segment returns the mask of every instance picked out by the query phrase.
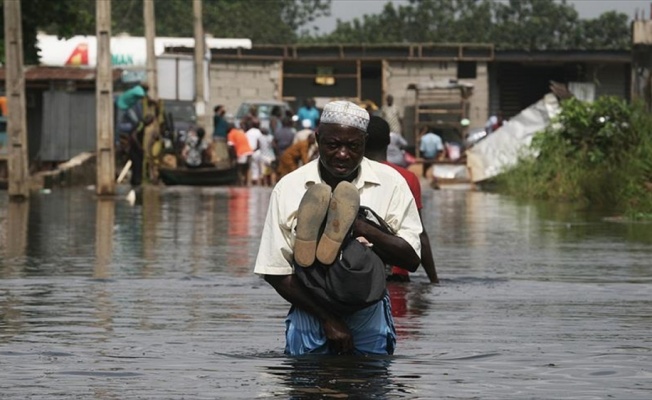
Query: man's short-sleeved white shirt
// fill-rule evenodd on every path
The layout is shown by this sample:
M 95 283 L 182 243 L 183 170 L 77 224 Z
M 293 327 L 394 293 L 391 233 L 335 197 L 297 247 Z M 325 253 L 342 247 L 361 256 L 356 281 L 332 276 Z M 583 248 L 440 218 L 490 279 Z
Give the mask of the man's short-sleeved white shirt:
M 293 274 L 292 259 L 292 251 L 294 244 L 297 212 L 301 199 L 308 188 L 315 183 L 323 183 L 319 174 L 318 159 L 307 164 L 287 175 L 277 183 L 272 192 L 254 270 L 255 274 L 274 275 L 286 275 Z M 395 169 L 383 164 L 363 158 L 358 177 L 352 182 L 359 190 L 361 204 L 372 209 L 385 220 L 398 236 L 407 241 L 418 255 L 420 252 L 420 237 L 422 226 L 414 199 L 405 180 Z

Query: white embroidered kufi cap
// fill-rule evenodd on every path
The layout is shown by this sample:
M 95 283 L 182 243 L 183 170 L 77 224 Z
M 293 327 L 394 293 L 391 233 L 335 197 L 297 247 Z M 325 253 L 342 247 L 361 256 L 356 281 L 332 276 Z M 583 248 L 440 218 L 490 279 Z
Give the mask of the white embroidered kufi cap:
M 364 109 L 353 103 L 348 101 L 339 100 L 337 101 L 333 101 L 325 105 L 320 120 L 320 124 L 337 124 L 352 127 L 360 130 L 366 133 L 370 118 L 368 112 Z

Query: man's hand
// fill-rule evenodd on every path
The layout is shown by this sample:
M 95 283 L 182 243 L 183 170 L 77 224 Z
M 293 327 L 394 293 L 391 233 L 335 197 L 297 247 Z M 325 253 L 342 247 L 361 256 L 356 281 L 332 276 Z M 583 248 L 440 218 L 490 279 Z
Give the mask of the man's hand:
M 351 354 L 354 350 L 352 334 L 347 326 L 340 320 L 335 318 L 322 321 L 322 325 L 330 347 L 333 352 L 337 354 Z
M 321 321 L 323 329 L 331 349 L 335 354 L 349 354 L 353 352 L 354 348 L 352 335 L 349 329 L 342 320 L 327 309 L 320 305 L 313 299 L 305 288 L 298 280 L 295 275 L 265 275 L 265 280 L 272 285 L 279 294 L 290 303 L 298 307 L 311 314 Z
M 373 244 L 372 248 L 385 263 L 401 267 L 413 273 L 418 267 L 420 263 L 420 259 L 418 254 L 414 250 L 405 240 L 397 236 L 385 233 L 376 227 L 365 221 L 363 217 L 358 216 L 354 222 L 352 230 L 355 238 L 361 236 L 365 238 L 367 242 Z

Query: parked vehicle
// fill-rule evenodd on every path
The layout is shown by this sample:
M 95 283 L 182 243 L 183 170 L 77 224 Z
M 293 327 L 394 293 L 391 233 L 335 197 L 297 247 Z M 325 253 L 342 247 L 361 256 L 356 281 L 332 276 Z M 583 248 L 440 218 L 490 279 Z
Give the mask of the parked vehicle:
M 271 115 L 271 112 L 274 106 L 279 106 L 283 116 L 289 110 L 294 114 L 290 106 L 287 102 L 275 100 L 247 100 L 240 104 L 234 116 L 227 116 L 227 120 L 234 123 L 236 127 L 240 127 L 240 122 L 244 116 L 248 113 L 251 106 L 253 105 L 257 107 L 258 111 L 258 117 L 261 123 L 261 128 L 269 129 L 269 123 Z
M 195 106 L 192 101 L 174 100 L 164 100 L 164 109 L 167 116 L 173 126 L 173 130 L 176 134 L 176 136 L 182 140 L 185 138 L 187 132 L 195 127 L 197 120 Z

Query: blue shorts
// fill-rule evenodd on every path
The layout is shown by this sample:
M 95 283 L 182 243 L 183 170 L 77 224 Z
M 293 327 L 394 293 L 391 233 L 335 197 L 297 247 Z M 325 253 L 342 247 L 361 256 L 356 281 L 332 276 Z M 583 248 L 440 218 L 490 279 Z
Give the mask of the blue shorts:
M 391 307 L 387 291 L 382 300 L 375 304 L 348 316 L 342 318 L 352 333 L 355 350 L 355 354 L 366 355 L 389 355 L 393 354 L 396 342 L 396 333 L 391 313 Z M 286 327 L 286 343 L 285 354 L 293 356 L 308 354 L 336 354 L 330 349 L 320 321 L 311 314 L 292 306 L 285 321 Z

